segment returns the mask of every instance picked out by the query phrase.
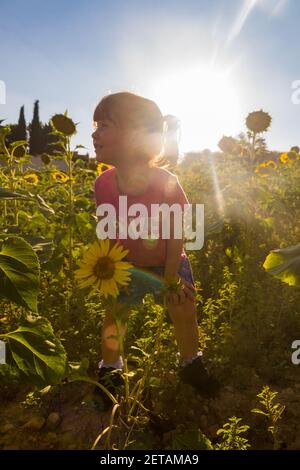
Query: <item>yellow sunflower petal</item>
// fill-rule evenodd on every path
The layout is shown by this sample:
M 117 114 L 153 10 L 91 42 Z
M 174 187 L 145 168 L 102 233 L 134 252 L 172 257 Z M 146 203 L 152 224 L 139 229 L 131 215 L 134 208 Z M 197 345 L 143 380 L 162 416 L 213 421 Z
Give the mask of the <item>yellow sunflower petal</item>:
M 115 268 L 118 269 L 126 270 L 128 269 L 132 269 L 134 267 L 132 263 L 125 261 L 117 261 L 115 264 Z
M 108 297 L 108 295 L 115 297 L 118 295 L 118 289 L 116 284 L 114 280 L 112 279 L 103 279 L 102 282 L 101 290 L 104 297 Z
M 120 284 L 126 283 L 130 281 L 130 277 L 123 276 L 122 274 L 115 274 L 115 277 L 114 278 L 117 283 Z
M 114 276 L 119 276 L 119 275 L 123 277 L 130 278 L 132 273 L 127 270 L 120 269 L 116 268 L 115 271 Z
M 93 256 L 95 257 L 102 256 L 102 252 L 100 247 L 97 241 L 90 246 L 88 250 L 85 254 L 87 255 L 85 256 Z
M 125 249 L 124 248 L 123 246 L 117 243 L 112 247 L 112 248 L 109 253 L 109 257 L 116 261 L 118 261 L 122 259 L 128 254 L 129 250 Z
M 116 269 L 114 275 L 114 277 L 121 277 L 125 279 L 126 278 L 130 278 L 132 273 L 127 270 L 122 270 Z
M 120 285 L 126 285 L 130 282 L 130 278 L 124 278 L 117 276 L 115 278 L 116 282 Z
M 93 270 L 91 269 L 90 265 L 86 265 L 79 268 L 79 269 L 74 271 L 74 273 L 76 277 L 82 277 L 87 276 L 93 274 Z
M 99 244 L 101 252 L 101 256 L 107 256 L 110 248 L 110 241 L 109 239 L 105 239 L 103 240 L 99 240 Z
M 94 284 L 94 281 L 91 279 L 87 279 L 85 280 L 80 280 L 79 282 L 79 286 L 82 288 L 89 286 Z

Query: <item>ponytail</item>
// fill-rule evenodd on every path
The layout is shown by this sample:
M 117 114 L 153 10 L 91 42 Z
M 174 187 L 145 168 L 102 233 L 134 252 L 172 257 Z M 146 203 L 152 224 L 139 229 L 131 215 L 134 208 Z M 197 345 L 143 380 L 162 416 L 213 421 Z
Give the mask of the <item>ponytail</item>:
M 178 141 L 180 137 L 180 122 L 178 118 L 173 115 L 170 114 L 163 116 L 164 128 L 164 138 L 163 149 L 159 157 L 154 160 L 154 166 L 157 166 L 171 169 L 176 166 L 179 156 L 179 152 Z M 177 136 L 179 132 L 179 137 Z
M 180 139 L 180 127 L 180 123 L 179 119 L 175 116 L 170 114 L 164 116 L 164 121 L 166 124 L 166 128 L 164 146 L 164 158 L 169 162 L 170 166 L 175 166 L 178 160 L 179 154 L 178 140 Z

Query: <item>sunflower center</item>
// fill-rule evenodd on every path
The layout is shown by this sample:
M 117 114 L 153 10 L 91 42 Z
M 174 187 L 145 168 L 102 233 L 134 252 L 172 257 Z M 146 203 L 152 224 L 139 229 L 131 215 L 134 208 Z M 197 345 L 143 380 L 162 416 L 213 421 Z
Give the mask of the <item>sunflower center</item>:
M 100 257 L 94 267 L 94 273 L 97 278 L 104 279 L 109 279 L 113 277 L 115 269 L 115 263 L 107 256 L 103 257 Z

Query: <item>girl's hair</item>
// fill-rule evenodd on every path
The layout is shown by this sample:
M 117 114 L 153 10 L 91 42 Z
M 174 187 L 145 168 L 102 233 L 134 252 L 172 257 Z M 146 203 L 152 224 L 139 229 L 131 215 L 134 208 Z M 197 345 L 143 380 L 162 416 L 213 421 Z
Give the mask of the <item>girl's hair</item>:
M 140 158 L 146 158 L 151 166 L 162 166 L 167 167 L 176 165 L 179 156 L 178 141 L 179 121 L 175 116 L 171 115 L 163 116 L 157 104 L 153 101 L 131 92 L 123 91 L 104 96 L 98 104 L 95 109 L 93 118 L 95 122 L 107 119 L 111 121 L 118 127 L 124 129 L 143 129 L 143 139 L 137 146 L 137 152 Z

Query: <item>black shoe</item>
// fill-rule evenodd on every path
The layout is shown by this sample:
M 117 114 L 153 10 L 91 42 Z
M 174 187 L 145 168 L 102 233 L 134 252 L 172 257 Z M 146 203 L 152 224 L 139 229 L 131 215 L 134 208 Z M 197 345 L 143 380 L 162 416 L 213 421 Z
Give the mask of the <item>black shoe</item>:
M 209 374 L 202 361 L 201 355 L 190 364 L 188 364 L 180 369 L 179 376 L 182 382 L 186 383 L 194 387 L 197 393 L 201 395 L 206 398 L 212 398 L 216 396 L 220 390 L 220 385 L 218 381 L 213 377 Z
M 107 367 L 101 367 L 98 373 L 98 383 L 102 384 L 114 397 L 118 388 L 124 383 L 123 379 L 121 375 L 122 371 L 121 369 L 116 369 L 111 367 L 105 368 Z M 104 411 L 108 410 L 109 408 L 113 406 L 113 402 L 109 396 L 99 387 L 96 386 L 94 390 L 94 396 L 97 402 L 98 408 Z

